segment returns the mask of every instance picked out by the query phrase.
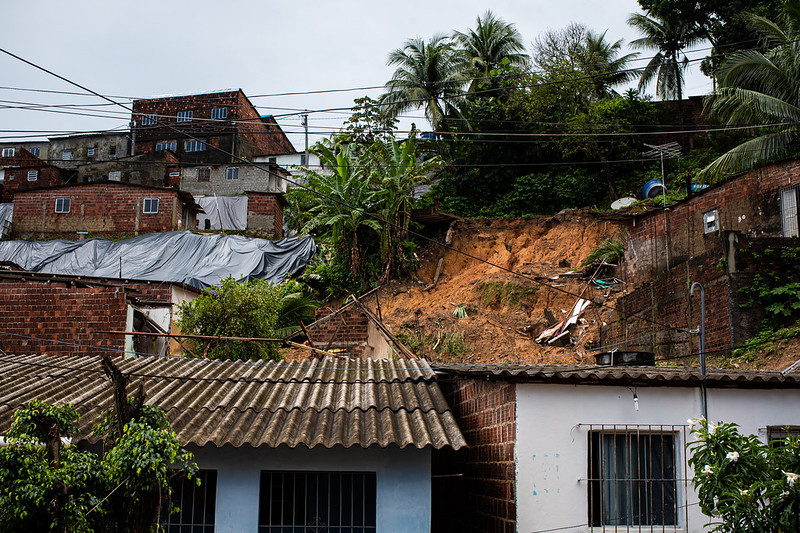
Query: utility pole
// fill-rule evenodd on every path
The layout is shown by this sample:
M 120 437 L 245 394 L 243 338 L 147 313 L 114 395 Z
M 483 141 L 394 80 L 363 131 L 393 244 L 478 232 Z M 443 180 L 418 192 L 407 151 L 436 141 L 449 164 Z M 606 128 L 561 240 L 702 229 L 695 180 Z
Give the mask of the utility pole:
M 309 165 L 309 156 L 308 152 L 309 144 L 308 119 L 308 110 L 304 110 L 307 111 L 301 115 L 302 121 L 302 125 L 304 126 L 305 140 L 304 158 L 304 162 L 303 166 L 307 168 Z
M 135 129 L 136 125 L 136 122 L 133 118 L 130 123 L 131 133 L 130 156 L 134 156 L 135 154 L 136 131 Z
M 693 282 L 690 288 L 690 299 L 694 296 L 695 289 L 699 288 L 701 299 L 701 319 L 699 327 L 695 330 L 691 330 L 690 333 L 699 334 L 699 355 L 701 368 L 702 414 L 703 418 L 708 422 L 708 406 L 706 384 L 706 374 L 707 376 L 705 353 L 705 310 L 704 287 L 698 282 Z

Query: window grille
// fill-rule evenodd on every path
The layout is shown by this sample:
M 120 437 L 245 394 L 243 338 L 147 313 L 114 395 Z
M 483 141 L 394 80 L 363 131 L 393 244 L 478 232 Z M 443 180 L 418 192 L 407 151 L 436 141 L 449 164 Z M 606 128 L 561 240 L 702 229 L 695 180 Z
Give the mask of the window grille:
M 3 148 L 2 151 L 2 157 L 13 157 L 15 153 L 15 148 Z
M 93 147 L 89 147 L 91 148 L 87 148 L 87 157 L 94 157 L 95 155 L 95 148 Z
M 72 151 L 68 150 L 64 150 L 63 152 L 62 150 L 62 155 L 61 159 L 67 161 L 72 159 Z
M 237 167 L 228 167 L 226 170 L 226 179 L 229 180 L 238 180 L 239 178 L 239 168 Z
M 31 170 L 27 172 L 27 181 L 31 181 L 31 182 L 39 180 L 38 179 L 38 170 Z
M 157 214 L 159 209 L 159 198 L 143 198 L 143 214 Z
M 206 151 L 206 143 L 202 141 L 196 140 L 189 140 L 185 142 L 185 147 L 184 145 L 185 152 L 191 152 Z
M 786 443 L 780 442 L 788 437 L 800 437 L 800 426 L 767 426 L 767 441 L 771 447 L 783 446 Z
M 211 118 L 214 119 L 226 119 L 228 110 L 227 108 L 214 108 L 212 109 Z
M 198 168 L 197 173 L 197 181 L 200 182 L 209 182 L 210 180 L 210 168 L 206 167 L 201 167 L 203 168 Z
M 193 115 L 193 111 L 189 110 L 190 111 L 181 111 L 177 112 L 177 122 L 179 123 L 184 122 L 188 122 L 192 121 Z
M 784 237 L 791 237 L 800 235 L 798 224 L 798 187 L 792 187 L 781 190 L 781 204 L 780 202 L 782 225 L 782 232 Z
M 685 498 L 688 489 L 685 463 L 679 461 L 680 451 L 685 448 L 686 426 L 642 425 L 588 425 L 588 506 L 589 526 L 614 531 L 620 527 L 635 527 L 639 531 L 661 531 L 678 526 L 681 512 L 686 513 L 685 500 L 679 505 L 679 497 Z
M 260 484 L 258 533 L 276 533 L 290 531 L 297 533 L 315 533 L 321 531 L 357 533 L 376 532 L 376 474 L 372 472 L 312 472 L 262 471 Z
M 176 153 L 177 149 L 177 141 L 173 141 L 169 142 L 160 142 L 156 143 L 155 147 L 155 151 L 159 151 L 170 150 Z
M 157 124 L 157 114 L 148 114 L 142 116 L 142 126 L 154 125 Z
M 71 199 L 68 197 L 60 197 L 55 199 L 55 213 L 69 213 L 71 205 Z
M 163 502 L 161 509 L 160 523 L 166 533 L 210 533 L 214 532 L 217 476 L 217 472 L 213 470 L 200 470 L 196 476 L 200 481 L 199 487 L 194 479 L 190 480 L 184 478 L 174 483 L 172 487 L 173 492 L 171 499 Z M 174 506 L 178 508 L 178 512 L 169 515 L 170 500 Z

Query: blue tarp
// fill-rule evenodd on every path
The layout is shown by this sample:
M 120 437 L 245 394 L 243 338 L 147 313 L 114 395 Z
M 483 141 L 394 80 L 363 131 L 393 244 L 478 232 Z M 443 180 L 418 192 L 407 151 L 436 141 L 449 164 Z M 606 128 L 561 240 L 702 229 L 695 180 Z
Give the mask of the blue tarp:
M 226 235 L 198 235 L 188 231 L 149 234 L 116 242 L 100 238 L 77 241 L 54 240 L 50 241 L 12 241 L 0 242 L 0 261 L 10 261 L 29 271 L 56 274 L 158 281 L 179 282 L 199 288 L 216 285 L 228 275 L 243 281 L 259 278 L 277 283 L 301 270 L 313 257 L 316 251 L 316 244 L 310 236 L 273 241 Z

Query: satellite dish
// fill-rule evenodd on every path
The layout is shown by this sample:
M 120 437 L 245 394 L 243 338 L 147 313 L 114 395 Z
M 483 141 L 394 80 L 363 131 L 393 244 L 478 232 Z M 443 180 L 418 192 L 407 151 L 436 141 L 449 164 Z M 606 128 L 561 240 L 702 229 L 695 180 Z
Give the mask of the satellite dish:
M 638 200 L 632 197 L 623 197 L 612 202 L 610 206 L 612 210 L 616 210 L 624 208 L 634 204 Z

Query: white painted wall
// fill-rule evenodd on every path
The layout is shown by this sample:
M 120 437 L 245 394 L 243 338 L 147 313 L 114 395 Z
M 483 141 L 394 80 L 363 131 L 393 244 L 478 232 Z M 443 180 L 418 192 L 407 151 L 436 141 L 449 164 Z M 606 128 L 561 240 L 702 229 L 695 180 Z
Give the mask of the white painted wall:
M 429 447 L 422 450 L 414 448 L 348 448 L 336 447 L 329 449 L 318 447 L 311 449 L 302 446 L 292 449 L 283 446 L 277 449 L 227 446 L 220 448 L 210 445 L 203 447 L 189 446 L 200 468 L 217 470 L 217 499 L 215 532 L 220 533 L 249 533 L 257 531 L 260 471 L 265 470 L 353 471 L 375 471 L 377 481 L 377 533 L 426 533 L 430 531 L 431 507 L 431 453 Z
M 633 390 L 614 386 L 579 385 L 519 384 L 517 388 L 517 531 L 524 532 L 558 529 L 559 532 L 587 531 L 588 511 L 587 476 L 588 428 L 580 424 L 631 424 L 684 425 L 687 419 L 701 415 L 700 392 L 694 388 L 638 387 L 639 411 L 634 411 Z M 709 420 L 739 423 L 743 432 L 756 434 L 765 439 L 765 426 L 800 425 L 800 390 L 758 390 L 708 389 Z M 680 527 L 664 530 L 697 532 L 704 531 L 709 519 L 700 512 L 690 481 L 685 484 L 678 481 L 678 502 L 683 503 L 685 492 L 688 502 L 688 528 L 686 515 L 681 508 L 679 514 Z M 685 450 L 678 449 L 679 478 L 685 458 Z M 693 474 L 690 469 L 686 478 L 691 478 Z M 662 531 L 660 526 L 652 530 Z

